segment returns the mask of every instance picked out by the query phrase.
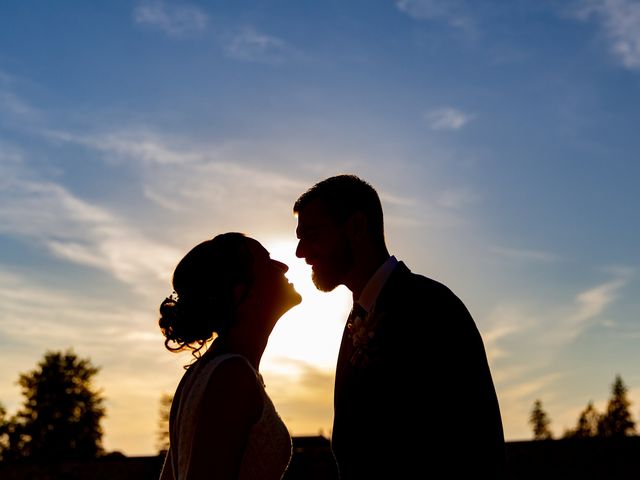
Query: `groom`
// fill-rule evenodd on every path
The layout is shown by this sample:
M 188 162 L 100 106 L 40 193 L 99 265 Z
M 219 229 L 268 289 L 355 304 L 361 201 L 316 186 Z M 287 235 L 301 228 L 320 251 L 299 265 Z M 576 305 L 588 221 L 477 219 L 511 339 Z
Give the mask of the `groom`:
M 382 207 L 376 189 L 355 175 L 338 175 L 319 182 L 298 198 L 293 209 L 298 218 L 296 255 L 312 266 L 312 279 L 319 290 L 328 292 L 343 284 L 353 293 L 354 307 L 347 320 L 337 362 L 334 397 L 334 420 L 331 443 L 341 479 L 398 479 L 402 478 L 505 479 L 504 440 L 500 410 L 482 339 L 471 316 L 459 298 L 441 283 L 410 271 L 406 265 L 389 254 L 385 243 Z

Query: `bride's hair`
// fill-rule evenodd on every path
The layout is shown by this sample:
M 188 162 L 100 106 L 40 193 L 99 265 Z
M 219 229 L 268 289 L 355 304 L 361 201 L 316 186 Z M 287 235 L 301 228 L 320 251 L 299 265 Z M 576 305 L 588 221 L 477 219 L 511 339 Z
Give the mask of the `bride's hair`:
M 189 349 L 198 358 L 200 349 L 215 336 L 223 336 L 234 320 L 235 312 L 234 288 L 240 285 L 249 285 L 252 280 L 252 256 L 247 246 L 248 238 L 242 233 L 232 232 L 219 235 L 196 246 L 186 254 L 176 267 L 172 280 L 174 293 L 163 301 L 160 306 L 159 326 L 165 338 L 165 346 L 169 351 L 176 352 Z

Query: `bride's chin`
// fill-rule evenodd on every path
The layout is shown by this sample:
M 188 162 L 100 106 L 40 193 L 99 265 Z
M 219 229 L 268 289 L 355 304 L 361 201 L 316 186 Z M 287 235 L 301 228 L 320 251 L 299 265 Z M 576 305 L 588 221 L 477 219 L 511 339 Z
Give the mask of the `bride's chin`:
M 299 305 L 302 301 L 302 296 L 297 292 L 295 292 L 295 299 L 296 297 L 295 305 L 293 306 Z
M 290 310 L 301 303 L 302 301 L 302 297 L 297 291 L 293 290 L 286 300 L 286 311 Z

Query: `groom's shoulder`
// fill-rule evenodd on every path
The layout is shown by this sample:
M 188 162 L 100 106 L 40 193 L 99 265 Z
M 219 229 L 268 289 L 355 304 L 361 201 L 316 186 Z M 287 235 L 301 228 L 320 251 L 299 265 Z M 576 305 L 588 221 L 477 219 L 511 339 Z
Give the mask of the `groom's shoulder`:
M 449 287 L 440 281 L 426 275 L 412 271 L 404 262 L 399 262 L 396 270 L 398 283 L 403 284 L 403 288 L 413 293 L 416 291 L 426 292 L 437 295 L 444 296 L 451 296 L 455 297 L 455 295 Z
M 456 310 L 461 309 L 466 310 L 466 306 L 454 291 L 448 286 L 442 282 L 429 276 L 411 271 L 403 262 L 399 262 L 397 270 L 395 293 L 395 298 L 403 298 L 405 303 L 412 304 L 428 304 L 432 309 L 439 308 L 452 309 Z
M 412 312 L 426 318 L 441 320 L 437 321 L 420 322 L 421 328 L 428 328 L 432 333 L 436 330 L 450 333 L 451 329 L 459 329 L 463 326 L 467 327 L 464 331 L 475 332 L 475 323 L 467 307 L 461 299 L 449 286 L 438 280 L 422 274 L 413 272 L 404 264 L 399 265 L 395 294 L 391 294 L 389 302 L 394 305 L 397 310 L 405 313 Z

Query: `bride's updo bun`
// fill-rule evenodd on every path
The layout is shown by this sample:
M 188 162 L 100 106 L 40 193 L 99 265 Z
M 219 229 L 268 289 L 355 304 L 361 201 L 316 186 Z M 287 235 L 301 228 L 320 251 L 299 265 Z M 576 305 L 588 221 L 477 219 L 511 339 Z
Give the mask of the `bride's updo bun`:
M 252 279 L 252 258 L 247 245 L 247 237 L 240 233 L 233 232 L 219 235 L 196 246 L 178 263 L 173 275 L 173 282 L 174 293 L 160 304 L 159 326 L 165 338 L 165 345 L 168 350 L 175 352 L 190 348 L 195 355 L 214 335 L 222 336 L 234 320 L 235 301 L 234 290 L 238 285 L 249 285 Z

